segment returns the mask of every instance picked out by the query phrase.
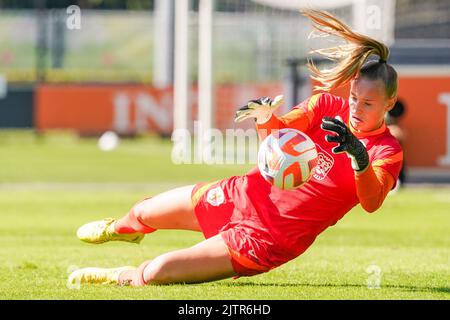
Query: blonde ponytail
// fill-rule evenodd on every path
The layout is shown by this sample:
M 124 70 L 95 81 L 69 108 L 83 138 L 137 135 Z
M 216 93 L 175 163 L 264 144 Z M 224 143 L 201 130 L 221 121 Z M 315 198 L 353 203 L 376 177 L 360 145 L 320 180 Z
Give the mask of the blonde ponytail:
M 309 59 L 308 66 L 312 74 L 311 78 L 318 81 L 321 85 L 315 87 L 316 90 L 328 91 L 344 85 L 357 76 L 357 75 L 370 55 L 375 55 L 379 56 L 379 60 L 378 64 L 386 64 L 389 56 L 389 50 L 387 46 L 380 42 L 367 36 L 358 33 L 351 30 L 347 25 L 328 13 L 316 10 L 306 10 L 302 13 L 313 22 L 313 27 L 321 33 L 336 36 L 346 41 L 344 45 L 315 50 L 310 53 L 315 53 L 337 62 L 335 66 L 327 70 L 321 70 Z

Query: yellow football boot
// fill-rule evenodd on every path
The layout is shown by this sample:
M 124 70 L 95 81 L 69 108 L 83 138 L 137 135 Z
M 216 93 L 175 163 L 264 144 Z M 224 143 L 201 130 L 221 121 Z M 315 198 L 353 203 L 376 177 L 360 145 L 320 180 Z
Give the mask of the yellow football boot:
M 136 270 L 136 268 L 131 266 L 124 266 L 126 267 L 112 268 L 98 268 L 94 267 L 79 269 L 72 272 L 69 276 L 67 283 L 68 286 L 72 286 L 84 284 L 119 284 L 119 277 L 121 272 L 129 270 Z
M 77 237 L 81 240 L 88 243 L 98 244 L 110 241 L 123 241 L 135 243 L 139 244 L 143 238 L 144 238 L 145 234 L 138 232 L 134 233 L 120 234 L 115 231 L 114 226 L 116 219 L 111 218 L 107 218 L 107 219 L 91 222 L 84 225 L 80 227 L 77 231 Z

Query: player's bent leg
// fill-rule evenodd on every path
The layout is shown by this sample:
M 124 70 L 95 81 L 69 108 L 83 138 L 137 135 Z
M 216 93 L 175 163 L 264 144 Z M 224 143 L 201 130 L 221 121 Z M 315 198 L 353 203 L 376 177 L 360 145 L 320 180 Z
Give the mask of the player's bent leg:
M 153 232 L 157 229 L 177 229 L 201 231 L 194 210 L 191 199 L 191 193 L 194 187 L 194 185 L 174 189 L 142 201 L 133 206 L 126 216 L 118 220 L 111 218 L 92 222 L 84 225 L 78 229 L 77 234 L 78 238 L 83 241 L 96 244 L 112 241 L 125 241 L 134 243 L 138 243 L 144 238 L 145 234 Z
M 119 282 L 122 284 L 129 284 L 133 286 L 142 286 L 148 284 L 194 283 L 213 281 L 228 278 L 236 275 L 232 265 L 227 246 L 220 235 L 216 235 L 190 248 L 175 251 L 164 254 L 150 261 L 145 262 L 136 270 L 125 271 L 121 274 Z
M 172 189 L 140 202 L 133 207 L 128 215 L 116 222 L 115 226 L 117 233 L 125 233 L 129 231 L 137 231 L 147 233 L 142 227 L 143 225 L 152 229 L 175 229 L 201 231 L 200 227 L 197 220 L 191 198 L 191 193 L 195 185 L 191 185 Z

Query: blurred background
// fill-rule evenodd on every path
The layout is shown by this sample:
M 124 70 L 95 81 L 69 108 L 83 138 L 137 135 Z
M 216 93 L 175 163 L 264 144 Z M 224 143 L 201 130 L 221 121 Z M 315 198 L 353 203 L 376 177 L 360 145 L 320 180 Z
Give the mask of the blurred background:
M 386 42 L 391 48 L 390 62 L 398 70 L 400 78 L 399 105 L 388 120 L 404 145 L 408 182 L 450 182 L 450 2 L 445 0 L 366 0 L 362 1 L 240 0 L 83 0 L 77 1 L 33 0 L 20 1 L 0 0 L 0 134 L 3 144 L 15 137 L 41 143 L 48 137 L 64 137 L 74 143 L 81 137 L 98 137 L 106 131 L 112 131 L 123 137 L 155 137 L 152 143 L 166 143 L 174 129 L 181 127 L 193 132 L 194 121 L 199 121 L 206 128 L 231 129 L 252 127 L 251 123 L 236 126 L 233 122 L 234 111 L 251 99 L 284 93 L 287 101 L 282 114 L 313 93 L 305 64 L 308 51 L 324 41 L 310 36 L 311 26 L 298 11 L 306 6 L 329 10 L 358 30 Z M 348 87 L 335 93 L 347 97 Z

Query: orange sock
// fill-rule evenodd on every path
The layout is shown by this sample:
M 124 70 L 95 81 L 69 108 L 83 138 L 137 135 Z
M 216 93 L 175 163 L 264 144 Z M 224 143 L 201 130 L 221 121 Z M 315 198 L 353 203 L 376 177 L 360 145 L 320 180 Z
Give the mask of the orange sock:
M 136 215 L 133 207 L 127 214 L 126 216 L 120 219 L 116 222 L 114 227 L 116 232 L 120 234 L 121 233 L 132 233 L 139 232 L 147 234 L 157 230 L 143 223 L 137 215 Z

